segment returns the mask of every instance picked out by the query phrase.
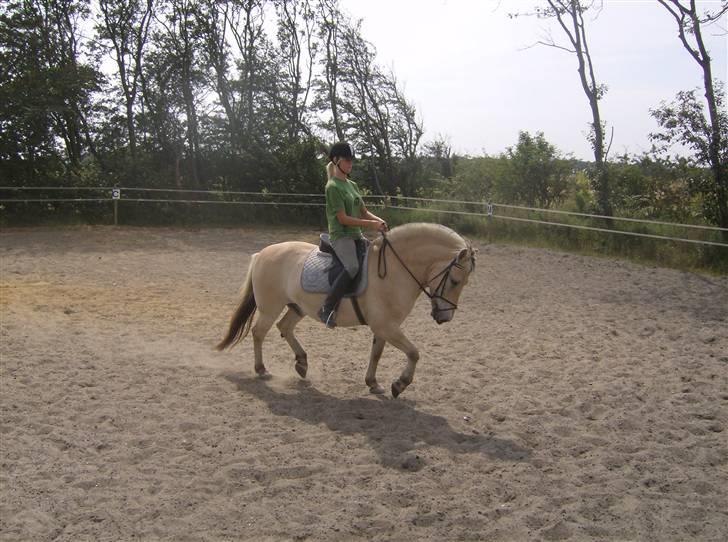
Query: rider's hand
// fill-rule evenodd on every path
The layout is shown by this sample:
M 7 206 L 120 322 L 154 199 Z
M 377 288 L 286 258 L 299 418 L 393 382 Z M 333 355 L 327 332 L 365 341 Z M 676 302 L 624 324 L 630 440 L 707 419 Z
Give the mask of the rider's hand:
M 382 232 L 386 232 L 389 231 L 389 228 L 386 222 L 384 221 L 380 221 L 378 225 L 378 231 Z

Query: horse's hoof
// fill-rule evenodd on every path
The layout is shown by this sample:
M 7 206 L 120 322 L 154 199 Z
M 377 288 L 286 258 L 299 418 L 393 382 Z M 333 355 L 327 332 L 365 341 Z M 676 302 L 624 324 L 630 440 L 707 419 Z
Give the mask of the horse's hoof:
M 268 370 L 264 370 L 260 372 L 257 372 L 257 378 L 261 380 L 268 380 L 272 379 L 272 374 L 267 371 Z
M 306 376 L 308 367 L 306 362 L 300 362 L 300 361 L 295 364 L 295 369 L 301 378 L 305 378 Z
M 385 392 L 384 388 L 377 384 L 373 385 L 375 386 L 370 386 L 370 393 L 378 395 L 384 394 Z
M 406 387 L 405 383 L 404 385 L 399 379 L 392 384 L 391 389 L 393 398 L 397 398 L 400 394 Z

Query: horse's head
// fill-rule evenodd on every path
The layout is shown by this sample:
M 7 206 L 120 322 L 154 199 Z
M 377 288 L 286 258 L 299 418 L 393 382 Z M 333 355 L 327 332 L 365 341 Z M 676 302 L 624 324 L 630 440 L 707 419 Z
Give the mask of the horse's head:
M 425 293 L 431 300 L 431 316 L 439 324 L 452 320 L 462 291 L 475 267 L 477 250 L 468 242 L 451 229 L 441 225 L 421 223 L 411 223 L 396 227 L 388 234 L 375 241 L 375 248 L 378 252 L 377 269 L 379 278 L 384 279 L 387 275 L 387 262 L 386 255 L 389 248 L 403 268 L 402 280 L 414 280 L 420 291 Z M 398 249 L 402 249 L 403 257 L 399 254 Z
M 452 320 L 462 291 L 475 267 L 475 262 L 477 250 L 468 243 L 467 247 L 463 249 L 436 274 L 430 282 L 431 315 L 438 325 Z

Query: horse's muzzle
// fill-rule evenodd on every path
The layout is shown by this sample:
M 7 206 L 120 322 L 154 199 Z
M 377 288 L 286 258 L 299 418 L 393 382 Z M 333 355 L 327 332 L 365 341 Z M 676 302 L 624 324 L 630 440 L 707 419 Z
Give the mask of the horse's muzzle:
M 430 313 L 432 317 L 438 325 L 448 322 L 453 318 L 454 314 L 454 310 L 450 309 L 451 310 L 434 310 Z

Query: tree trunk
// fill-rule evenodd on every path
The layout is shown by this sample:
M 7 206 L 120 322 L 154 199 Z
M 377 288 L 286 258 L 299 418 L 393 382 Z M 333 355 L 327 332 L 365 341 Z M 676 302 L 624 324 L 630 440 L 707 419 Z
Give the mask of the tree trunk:
M 190 170 L 192 178 L 192 186 L 196 189 L 200 189 L 199 170 L 199 142 L 198 123 L 195 103 L 191 80 L 191 67 L 186 64 L 183 70 L 183 77 L 182 86 L 187 122 L 187 137 L 190 155 Z
M 597 196 L 597 201 L 599 213 L 608 216 L 612 216 L 610 181 L 604 145 L 604 133 L 599 106 L 599 101 L 604 91 L 596 82 L 592 60 L 587 42 L 583 11 L 588 8 L 583 8 L 578 0 L 547 0 L 552 10 L 551 16 L 555 16 L 570 41 L 578 60 L 578 71 L 582 87 L 589 101 L 592 117 L 592 135 L 591 140 L 595 161 L 595 172 L 592 180 Z M 563 19 L 566 14 L 570 17 L 570 25 Z
M 693 24 L 693 31 L 700 53 L 701 60 L 699 63 L 703 71 L 705 93 L 711 126 L 711 138 L 709 152 L 711 167 L 715 182 L 718 207 L 719 227 L 728 228 L 728 175 L 726 171 L 726 165 L 721 163 L 720 153 L 722 132 L 720 124 L 721 120 L 718 111 L 714 88 L 712 73 L 711 59 L 704 44 L 700 27 L 700 22 L 695 9 L 694 0 L 691 1 L 691 17 Z

